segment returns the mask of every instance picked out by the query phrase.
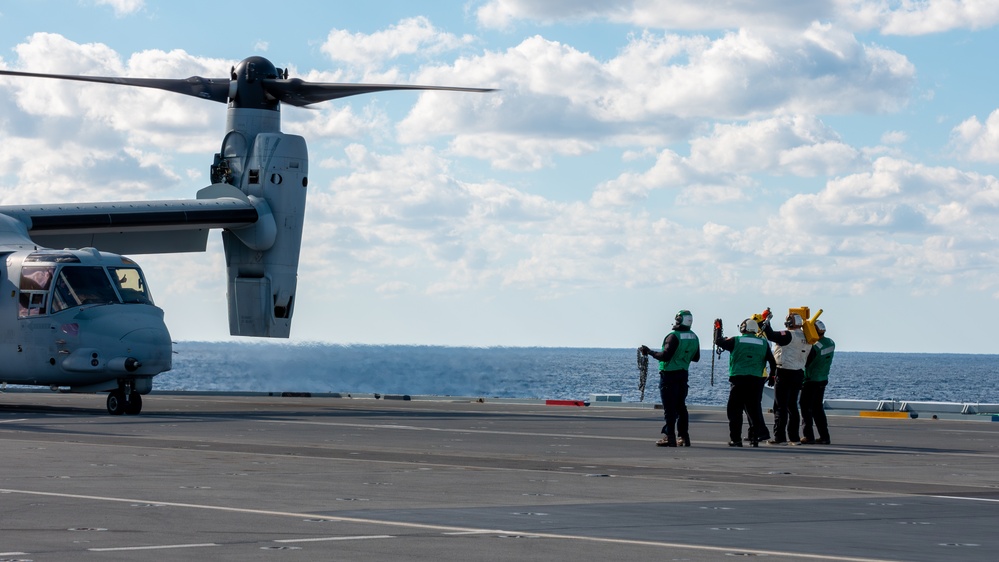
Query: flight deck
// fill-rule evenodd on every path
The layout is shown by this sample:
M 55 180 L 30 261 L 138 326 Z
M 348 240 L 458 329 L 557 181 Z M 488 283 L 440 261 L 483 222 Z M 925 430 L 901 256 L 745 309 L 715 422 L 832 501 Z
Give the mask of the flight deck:
M 0 560 L 320 560 L 670 560 L 716 561 L 747 557 L 777 560 L 886 561 L 936 561 L 991 558 L 999 549 L 999 426 L 988 416 L 940 417 L 870 417 L 838 412 L 829 417 L 832 445 L 729 447 L 725 414 L 720 408 L 690 406 L 692 447 L 656 447 L 663 412 L 645 404 L 573 406 L 496 399 L 151 393 L 140 415 L 108 416 L 99 396 L 11 391 L 0 395 Z

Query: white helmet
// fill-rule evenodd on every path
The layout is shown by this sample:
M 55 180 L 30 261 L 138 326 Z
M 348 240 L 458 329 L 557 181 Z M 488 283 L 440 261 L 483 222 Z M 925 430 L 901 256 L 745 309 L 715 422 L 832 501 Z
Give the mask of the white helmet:
M 739 329 L 742 334 L 755 334 L 760 330 L 759 325 L 756 321 L 751 318 L 746 318 L 740 325 Z
M 816 320 L 814 324 L 814 326 L 817 332 L 821 337 L 825 334 L 826 330 L 824 323 L 820 320 Z
M 785 321 L 785 325 L 788 329 L 792 329 L 801 328 L 803 325 L 803 321 L 800 315 L 796 313 L 792 313 L 787 316 Z
M 692 315 L 690 311 L 684 309 L 678 312 L 675 317 L 675 322 L 672 329 L 689 329 L 692 325 Z

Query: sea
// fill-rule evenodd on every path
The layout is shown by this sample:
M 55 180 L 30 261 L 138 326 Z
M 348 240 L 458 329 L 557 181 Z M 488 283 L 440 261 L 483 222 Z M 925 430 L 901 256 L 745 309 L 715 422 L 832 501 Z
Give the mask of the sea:
M 534 399 L 589 400 L 592 394 L 620 394 L 623 402 L 658 402 L 658 364 L 651 360 L 644 397 L 639 389 L 640 372 L 636 349 L 592 348 L 494 347 L 341 345 L 325 343 L 202 342 L 175 342 L 173 369 L 156 377 L 153 387 L 161 390 L 196 391 L 340 393 Z M 854 352 L 836 351 L 825 398 L 999 404 L 999 355 Z M 715 357 L 710 350 L 702 350 L 700 362 L 691 364 L 687 404 L 724 405 L 728 397 L 727 367 L 728 352 Z

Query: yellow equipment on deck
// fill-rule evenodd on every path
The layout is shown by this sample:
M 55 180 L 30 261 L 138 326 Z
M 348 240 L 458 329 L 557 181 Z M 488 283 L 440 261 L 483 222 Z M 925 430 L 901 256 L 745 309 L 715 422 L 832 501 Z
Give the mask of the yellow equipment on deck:
M 802 330 L 807 342 L 812 345 L 821 339 L 816 329 L 815 324 L 823 310 L 819 309 L 815 316 L 810 318 L 810 311 L 809 307 L 789 308 L 789 314 L 797 314 L 802 318 L 803 322 Z

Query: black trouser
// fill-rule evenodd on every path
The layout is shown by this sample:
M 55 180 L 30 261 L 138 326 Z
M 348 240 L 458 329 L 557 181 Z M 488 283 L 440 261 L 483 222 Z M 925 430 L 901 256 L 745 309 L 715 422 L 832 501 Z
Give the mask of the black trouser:
M 741 440 L 743 414 L 744 410 L 751 421 L 751 425 L 754 429 L 761 428 L 765 431 L 766 422 L 763 418 L 761 402 L 762 386 L 759 384 L 763 377 L 751 375 L 737 375 L 729 377 L 730 391 L 726 409 L 729 423 L 730 440 L 736 442 Z M 758 439 L 759 432 L 751 438 Z
M 777 441 L 800 441 L 799 428 L 800 420 L 798 408 L 798 398 L 802 387 L 804 374 L 803 370 L 789 370 L 778 367 L 776 371 L 776 383 L 774 389 L 774 415 L 775 421 L 773 431 L 773 439 Z
M 755 438 L 758 441 L 763 441 L 770 438 L 770 433 L 765 423 L 758 428 L 754 426 L 753 414 L 749 411 L 751 407 L 747 404 L 746 412 L 748 424 L 747 437 L 751 440 Z M 763 419 L 762 406 L 763 391 L 767 380 L 765 377 L 758 377 L 758 380 L 754 381 L 755 389 L 754 387 L 755 396 L 749 403 L 754 404 L 760 412 L 760 419 Z
M 813 420 L 820 440 L 829 440 L 827 421 L 823 406 L 824 400 L 824 394 L 828 381 L 805 381 L 802 387 L 800 399 L 800 404 L 803 427 L 802 428 L 802 437 L 811 441 L 815 439 L 812 428 Z
M 685 403 L 688 392 L 688 371 L 682 370 L 675 371 L 660 371 L 660 393 L 664 411 L 665 424 L 662 430 L 669 442 L 675 443 L 677 434 L 686 441 L 689 441 L 688 428 L 689 422 L 688 413 Z

